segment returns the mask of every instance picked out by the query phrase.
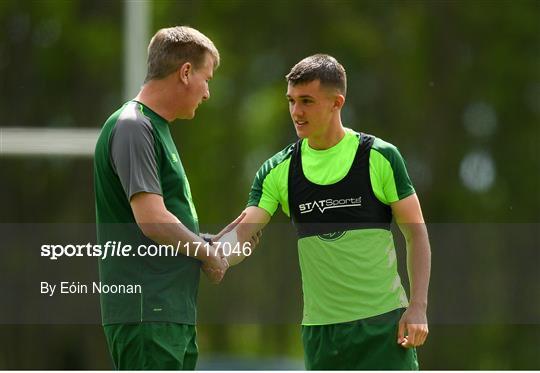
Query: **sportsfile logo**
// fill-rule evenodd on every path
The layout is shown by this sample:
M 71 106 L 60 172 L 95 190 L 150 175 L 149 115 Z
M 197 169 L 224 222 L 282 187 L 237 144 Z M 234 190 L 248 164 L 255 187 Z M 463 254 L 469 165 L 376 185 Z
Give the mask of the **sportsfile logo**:
M 341 208 L 346 208 L 350 207 L 361 206 L 361 196 L 356 198 L 334 199 L 316 200 L 312 202 L 307 202 L 299 205 L 300 213 L 303 214 L 312 212 L 316 207 L 322 214 L 326 209 Z

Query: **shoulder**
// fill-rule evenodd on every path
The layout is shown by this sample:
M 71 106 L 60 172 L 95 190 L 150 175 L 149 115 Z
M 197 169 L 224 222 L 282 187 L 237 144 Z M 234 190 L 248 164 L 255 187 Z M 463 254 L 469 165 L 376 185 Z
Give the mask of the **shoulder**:
M 391 143 L 374 136 L 373 136 L 373 143 L 371 149 L 379 154 L 391 163 L 395 163 L 397 161 L 401 161 L 402 157 L 398 149 L 395 145 Z
M 364 139 L 370 136 L 372 136 L 364 133 L 362 133 L 347 127 L 344 127 L 345 133 L 345 140 L 351 142 L 356 142 L 356 143 L 360 142 L 360 139 Z
M 124 135 L 153 135 L 153 127 L 149 118 L 143 114 L 140 105 L 136 102 L 128 102 L 122 109 L 118 117 L 113 131 L 116 133 L 121 133 Z
M 289 145 L 265 161 L 256 173 L 252 188 L 263 190 L 262 189 L 263 184 L 267 185 L 271 184 L 276 186 L 285 180 L 288 173 L 288 166 L 289 166 L 291 157 L 297 145 L 294 143 Z
M 275 211 L 280 200 L 282 186 L 286 186 L 287 175 L 291 157 L 296 148 L 296 142 L 289 145 L 265 161 L 257 172 L 251 188 L 248 204 L 248 206 L 258 206 L 263 208 L 272 215 Z
M 381 186 L 385 189 L 382 193 L 384 194 L 386 203 L 391 203 L 404 198 L 414 193 L 414 189 L 406 168 L 406 164 L 398 148 L 394 145 L 381 139 L 374 137 L 369 159 L 370 167 L 370 172 L 377 176 L 372 180 L 379 180 Z
M 375 136 L 371 134 L 356 131 L 350 128 L 345 128 L 346 137 L 345 140 L 352 144 L 358 145 L 360 143 L 371 143 L 370 149 L 374 150 L 382 155 L 389 160 L 394 157 L 400 155 L 398 148 L 393 144 Z
M 258 177 L 263 177 L 263 178 L 267 175 L 273 170 L 277 168 L 281 165 L 285 165 L 292 155 L 295 150 L 297 143 L 293 143 L 288 145 L 283 149 L 265 161 L 262 165 L 258 172 Z
M 283 149 L 277 153 L 275 154 L 265 162 L 265 164 L 274 165 L 278 165 L 290 158 L 295 150 L 297 145 L 297 143 L 293 143 L 288 145 Z

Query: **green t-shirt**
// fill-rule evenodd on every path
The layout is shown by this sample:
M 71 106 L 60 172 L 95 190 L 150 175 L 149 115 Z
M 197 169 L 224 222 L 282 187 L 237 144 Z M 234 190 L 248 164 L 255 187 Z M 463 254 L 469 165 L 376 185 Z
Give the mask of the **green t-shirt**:
M 384 229 L 358 229 L 349 231 L 336 239 L 325 239 L 319 236 L 300 238 L 298 243 L 304 298 L 303 325 L 319 325 L 345 322 L 378 315 L 407 305 L 407 298 L 397 271 L 396 257 L 392 233 Z M 374 194 L 379 201 L 387 205 L 414 194 L 414 189 L 407 173 L 404 161 L 396 147 L 376 137 L 369 155 L 369 174 Z M 310 148 L 307 141 L 302 142 L 301 153 L 303 170 L 306 178 L 314 184 L 323 185 L 333 184 L 344 178 L 350 169 L 360 142 L 359 134 L 346 128 L 346 135 L 337 145 L 325 150 L 317 150 Z M 292 149 L 290 145 L 264 163 L 256 175 L 249 197 L 248 205 L 262 208 L 272 215 L 280 204 L 284 213 L 289 217 L 288 178 Z
M 196 322 L 196 300 L 200 275 L 200 261 L 182 255 L 174 256 L 138 256 L 137 246 L 157 244 L 145 237 L 136 223 L 130 204 L 130 197 L 139 192 L 148 192 L 162 195 L 166 208 L 194 233 L 198 234 L 199 230 L 197 216 L 192 199 L 189 185 L 178 152 L 170 134 L 168 122 L 141 103 L 130 101 L 113 114 L 104 124 L 96 145 L 94 164 L 94 180 L 98 244 L 105 245 L 109 240 L 131 245 L 133 255 L 126 257 L 114 256 L 99 261 L 100 280 L 103 285 L 141 285 L 142 294 L 101 294 L 102 323 L 107 324 L 152 321 L 164 321 L 191 324 Z

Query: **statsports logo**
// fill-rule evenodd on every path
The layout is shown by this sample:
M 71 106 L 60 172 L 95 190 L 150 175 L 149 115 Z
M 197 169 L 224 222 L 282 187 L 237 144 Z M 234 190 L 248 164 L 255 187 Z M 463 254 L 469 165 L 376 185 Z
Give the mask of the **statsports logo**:
M 309 213 L 317 209 L 322 213 L 329 209 L 340 208 L 345 208 L 358 206 L 359 208 L 361 205 L 361 196 L 356 198 L 334 199 L 316 200 L 312 202 L 307 202 L 299 205 L 299 209 L 301 214 Z

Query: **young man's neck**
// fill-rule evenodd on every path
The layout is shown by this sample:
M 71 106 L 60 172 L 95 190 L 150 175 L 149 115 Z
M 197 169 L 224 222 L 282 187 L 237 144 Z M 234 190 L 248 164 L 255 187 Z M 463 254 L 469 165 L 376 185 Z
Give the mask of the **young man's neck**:
M 169 103 L 170 97 L 172 96 L 169 92 L 169 86 L 163 81 L 157 81 L 153 80 L 146 83 L 141 89 L 135 99 L 143 104 L 168 121 L 171 122 L 176 119 L 173 110 L 170 109 L 171 105 Z
M 328 149 L 336 145 L 342 140 L 345 135 L 345 130 L 342 125 L 340 120 L 336 125 L 330 126 L 327 132 L 320 136 L 308 137 L 308 143 L 311 148 L 317 150 L 323 150 Z

